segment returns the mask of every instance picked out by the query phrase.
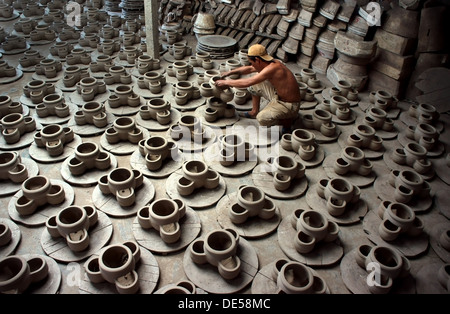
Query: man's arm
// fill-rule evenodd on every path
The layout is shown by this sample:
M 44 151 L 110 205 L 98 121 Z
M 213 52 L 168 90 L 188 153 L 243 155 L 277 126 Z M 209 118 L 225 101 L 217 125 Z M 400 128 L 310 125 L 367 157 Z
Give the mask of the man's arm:
M 221 78 L 224 78 L 231 75 L 235 74 L 244 75 L 256 72 L 256 70 L 253 66 L 249 65 L 247 66 L 243 66 L 236 68 L 232 70 L 221 73 Z
M 219 80 L 215 81 L 215 85 L 219 87 L 226 87 L 245 88 L 267 80 L 271 75 L 271 73 L 276 69 L 269 66 L 265 68 L 260 72 L 255 75 L 250 77 L 237 79 Z

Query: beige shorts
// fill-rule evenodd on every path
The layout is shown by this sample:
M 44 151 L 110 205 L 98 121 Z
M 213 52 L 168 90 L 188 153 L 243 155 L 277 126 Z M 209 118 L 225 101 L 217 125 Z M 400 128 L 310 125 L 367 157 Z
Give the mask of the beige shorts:
M 269 81 L 265 81 L 258 84 L 256 84 L 248 88 L 250 93 L 264 98 L 270 102 L 257 114 L 256 118 L 261 126 L 268 126 L 279 125 L 281 124 L 280 120 L 290 119 L 294 119 L 298 116 L 298 112 L 300 108 L 300 102 L 295 103 L 280 101 L 273 85 Z

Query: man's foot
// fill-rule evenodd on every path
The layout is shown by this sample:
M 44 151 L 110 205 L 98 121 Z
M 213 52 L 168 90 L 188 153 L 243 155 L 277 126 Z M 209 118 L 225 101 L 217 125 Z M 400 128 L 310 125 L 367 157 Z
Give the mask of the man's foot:
M 238 114 L 242 117 L 243 117 L 251 119 L 255 119 L 256 117 L 256 115 L 251 115 L 247 110 L 246 112 L 242 112 Z

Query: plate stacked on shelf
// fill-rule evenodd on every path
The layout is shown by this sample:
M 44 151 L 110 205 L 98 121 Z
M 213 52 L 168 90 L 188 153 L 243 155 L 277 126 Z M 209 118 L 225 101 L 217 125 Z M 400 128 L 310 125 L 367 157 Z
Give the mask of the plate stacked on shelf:
M 235 52 L 237 51 L 237 41 L 230 37 L 222 35 L 206 35 L 198 38 L 197 52 L 208 52 L 213 59 L 224 59 L 233 57 Z

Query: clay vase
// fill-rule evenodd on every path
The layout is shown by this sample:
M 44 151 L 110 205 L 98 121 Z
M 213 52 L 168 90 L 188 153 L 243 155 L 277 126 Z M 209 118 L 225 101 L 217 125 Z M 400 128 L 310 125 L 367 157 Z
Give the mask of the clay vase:
M 71 250 L 75 252 L 79 252 L 85 250 L 89 245 L 89 236 L 88 232 L 90 225 L 89 217 L 86 211 L 83 207 L 77 206 L 69 206 L 60 211 L 56 216 L 56 221 L 57 229 L 59 233 L 66 241 L 68 246 Z
M 5 152 L 0 154 L 0 180 L 10 180 L 15 183 L 21 183 L 28 178 L 28 172 L 26 167 L 21 161 L 20 155 L 16 152 Z
M 286 262 L 281 268 L 278 275 L 277 280 L 277 285 L 280 290 L 284 293 L 289 294 L 308 294 L 312 293 L 312 289 L 314 281 L 314 278 L 311 270 L 306 266 L 300 263 L 296 262 Z
M 296 161 L 291 157 L 286 155 L 282 156 L 272 157 L 267 158 L 267 164 L 269 169 L 269 173 L 272 174 L 274 186 L 277 190 L 282 191 L 286 190 L 290 187 L 292 182 L 296 179 L 302 178 L 305 174 L 305 167 L 303 164 Z
M 149 218 L 151 225 L 155 230 L 159 231 L 160 236 L 163 241 L 168 244 L 177 242 L 180 238 L 181 234 L 181 229 L 179 221 L 181 218 L 178 204 L 173 200 L 163 198 L 158 200 L 151 203 L 149 207 Z

